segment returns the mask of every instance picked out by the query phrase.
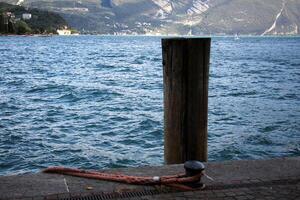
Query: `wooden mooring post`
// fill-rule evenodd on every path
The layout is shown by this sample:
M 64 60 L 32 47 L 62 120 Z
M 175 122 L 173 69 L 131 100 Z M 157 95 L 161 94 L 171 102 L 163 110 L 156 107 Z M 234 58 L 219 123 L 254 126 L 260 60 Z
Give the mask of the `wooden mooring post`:
M 182 163 L 188 160 L 192 160 L 207 161 L 207 129 L 208 107 L 208 88 L 209 68 L 210 50 L 211 38 L 169 38 L 167 39 L 162 39 L 163 65 L 164 87 L 164 142 L 165 140 L 164 150 L 165 164 L 171 164 Z

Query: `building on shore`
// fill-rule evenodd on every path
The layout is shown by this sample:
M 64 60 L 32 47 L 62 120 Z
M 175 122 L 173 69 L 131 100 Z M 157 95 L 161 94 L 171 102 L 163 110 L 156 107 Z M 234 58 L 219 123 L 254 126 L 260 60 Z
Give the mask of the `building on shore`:
M 62 30 L 57 30 L 58 35 L 71 35 L 71 30 L 61 29 Z
M 58 35 L 71 35 L 71 30 L 69 29 L 65 26 L 63 29 L 58 29 L 57 31 Z
M 13 33 L 15 29 L 15 25 L 14 27 L 16 21 L 15 14 L 11 12 L 3 12 L 5 13 L 0 13 L 0 33 L 8 34 L 9 33 Z
M 23 13 L 22 15 L 22 19 L 25 20 L 30 20 L 32 17 L 33 16 L 29 13 Z

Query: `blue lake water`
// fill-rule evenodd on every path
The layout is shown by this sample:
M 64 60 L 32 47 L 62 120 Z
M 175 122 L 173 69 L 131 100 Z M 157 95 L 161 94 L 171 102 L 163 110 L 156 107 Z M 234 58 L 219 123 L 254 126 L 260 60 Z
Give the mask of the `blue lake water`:
M 0 175 L 16 173 L 35 172 L 48 166 L 59 165 L 91 169 L 108 168 L 163 164 L 163 85 L 160 37 L 124 37 L 94 36 L 56 37 L 0 37 Z M 231 38 L 213 38 L 212 44 L 209 91 L 209 160 L 258 159 L 285 156 L 300 156 L 300 38 L 294 37 L 265 38 L 251 37 L 238 40 Z

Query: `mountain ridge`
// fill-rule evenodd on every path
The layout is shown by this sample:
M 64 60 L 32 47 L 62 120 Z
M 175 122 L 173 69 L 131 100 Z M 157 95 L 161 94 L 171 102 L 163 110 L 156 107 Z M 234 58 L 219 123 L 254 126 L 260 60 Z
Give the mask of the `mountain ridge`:
M 118 34 L 181 35 L 201 35 L 205 34 L 224 35 L 231 35 L 235 34 L 248 35 L 295 35 L 299 34 L 300 20 L 300 1 L 294 0 L 266 0 L 262 1 L 258 0 L 178 0 L 174 1 L 168 0 L 0 0 L 9 3 L 49 10 L 61 14 L 70 25 L 82 32 L 106 34 Z

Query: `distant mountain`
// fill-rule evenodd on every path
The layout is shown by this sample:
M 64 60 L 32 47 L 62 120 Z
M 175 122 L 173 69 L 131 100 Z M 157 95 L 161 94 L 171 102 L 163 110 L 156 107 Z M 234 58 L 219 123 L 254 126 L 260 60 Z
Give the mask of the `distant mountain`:
M 194 0 L 0 0 L 11 3 L 28 7 L 33 7 L 58 12 L 64 17 L 71 26 L 83 32 L 92 32 L 104 34 L 179 34 L 188 35 L 211 34 L 226 35 L 230 34 L 263 35 L 292 35 L 299 34 L 300 20 L 300 0 Z

